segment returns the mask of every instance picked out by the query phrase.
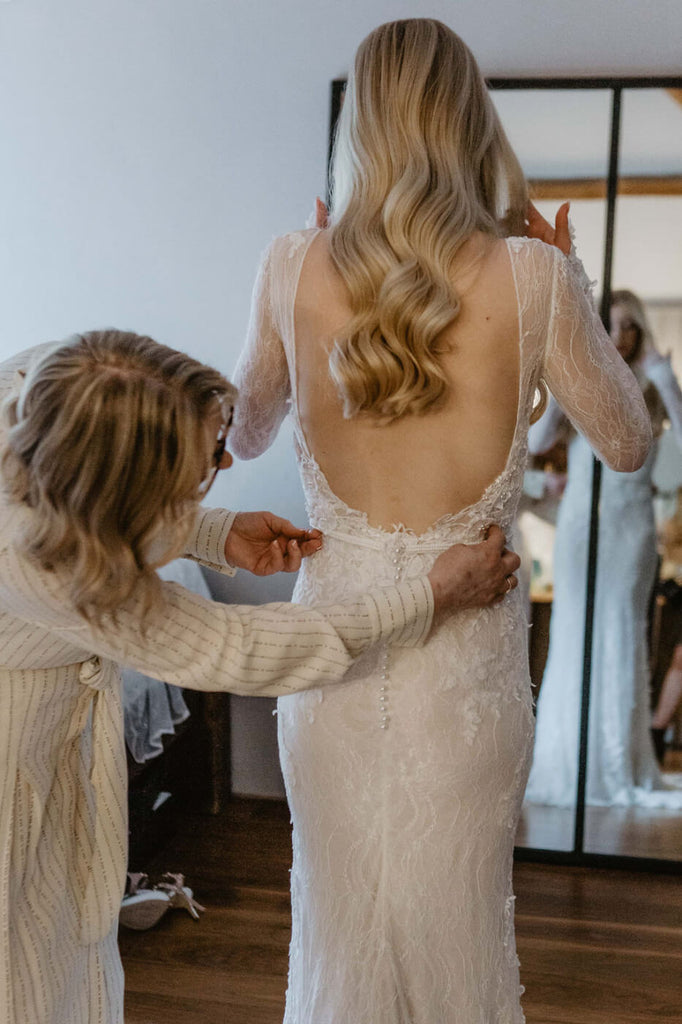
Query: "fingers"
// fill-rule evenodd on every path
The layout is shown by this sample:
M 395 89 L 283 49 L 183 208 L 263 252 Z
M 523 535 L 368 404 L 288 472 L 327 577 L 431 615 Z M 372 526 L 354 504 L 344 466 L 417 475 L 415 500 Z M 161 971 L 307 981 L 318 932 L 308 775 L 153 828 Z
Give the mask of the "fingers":
M 501 553 L 505 547 L 506 541 L 505 534 L 497 524 L 492 524 L 485 530 L 485 538 L 483 543 L 487 543 L 492 547 L 498 548 Z
M 288 539 L 304 540 L 307 535 L 306 531 L 295 526 L 291 522 L 269 512 L 262 515 L 267 518 L 267 524 L 272 534 L 281 536 Z
M 536 238 L 557 247 L 566 255 L 570 253 L 571 243 L 568 218 L 570 203 L 567 202 L 561 205 L 556 215 L 554 229 L 533 204 L 529 201 L 526 214 L 528 226 L 527 235 L 532 238 Z
M 555 232 L 554 244 L 566 255 L 570 254 L 571 242 L 568 217 L 569 214 L 570 202 L 564 202 L 557 212 L 555 222 L 556 227 Z
M 324 202 L 318 197 L 316 197 L 315 206 L 315 214 L 316 228 L 323 229 L 327 227 L 328 219 L 328 211 Z
M 537 209 L 532 202 L 529 201 L 526 214 L 528 225 L 527 235 L 532 238 L 536 238 L 549 244 L 553 244 L 554 238 L 554 233 L 551 226 Z
M 518 578 L 512 574 L 508 574 L 504 580 L 503 589 L 496 594 L 492 599 L 491 604 L 500 604 L 518 585 Z
M 302 558 L 308 557 L 314 554 L 322 548 L 323 544 L 321 531 L 317 530 L 305 531 L 303 535 L 306 539 L 300 541 L 295 538 L 288 541 L 285 554 L 285 571 L 294 572 L 300 568 Z
M 537 226 L 543 223 L 544 219 L 535 206 L 529 199 L 526 211 L 526 219 L 530 228 Z
M 296 539 L 288 540 L 283 561 L 283 571 L 288 572 L 296 572 L 300 569 L 302 558 L 301 548 Z
M 505 548 L 501 553 L 500 564 L 504 577 L 502 585 L 503 589 L 497 595 L 493 603 L 499 603 L 518 586 L 518 579 L 514 574 L 520 568 L 521 560 L 519 556 L 515 552 Z
M 509 576 L 513 573 L 517 571 L 521 564 L 521 561 L 518 555 L 512 551 L 507 550 L 503 551 L 501 561 L 505 576 Z
M 513 574 L 508 574 L 505 579 L 505 591 L 503 595 L 504 596 L 511 592 L 518 587 L 519 583 L 517 576 Z
M 289 521 L 270 513 L 262 513 L 267 519 L 268 527 L 271 533 L 286 540 L 295 539 L 299 542 L 307 554 L 312 554 L 322 546 L 322 532 L 317 529 L 311 529 L 305 530 L 297 527 Z M 306 552 L 305 545 L 309 545 Z
M 300 549 L 303 557 L 308 557 L 314 554 L 322 548 L 322 537 L 318 538 L 314 538 L 300 542 Z
M 302 557 L 308 557 L 314 554 L 322 548 L 323 544 L 323 536 L 320 530 L 316 529 L 296 532 L 295 538 L 298 542 Z

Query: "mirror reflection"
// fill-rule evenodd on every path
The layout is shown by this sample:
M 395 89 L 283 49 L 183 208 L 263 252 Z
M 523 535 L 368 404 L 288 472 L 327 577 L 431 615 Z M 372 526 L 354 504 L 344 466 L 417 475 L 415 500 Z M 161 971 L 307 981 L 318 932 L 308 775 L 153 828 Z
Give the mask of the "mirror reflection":
M 682 689 L 682 398 L 678 382 L 682 376 L 682 259 L 678 243 L 682 228 L 682 107 L 679 90 L 635 89 L 623 92 L 620 168 L 612 285 L 610 336 L 642 387 L 657 441 L 647 463 L 633 475 L 602 471 L 589 724 L 585 821 L 585 851 L 673 859 L 682 856 L 682 790 L 679 777 Z M 537 723 L 534 756 L 517 843 L 538 848 L 572 850 L 574 845 L 586 597 L 586 581 L 593 465 L 591 450 L 552 401 L 542 420 L 531 429 L 529 466 L 519 524 L 527 564 L 531 628 L 531 676 L 537 689 Z M 568 198 L 578 247 L 599 297 L 605 242 L 605 203 L 611 93 L 598 90 L 524 91 L 494 92 L 495 102 L 532 185 L 536 204 L 547 218 Z
M 645 395 L 657 443 L 644 468 L 621 478 L 605 469 L 602 485 L 587 780 L 586 850 L 674 859 L 682 856 L 682 787 L 674 774 L 676 730 L 682 687 L 682 621 L 677 610 L 680 572 L 678 492 L 682 481 L 682 301 L 679 241 L 682 224 L 682 111 L 679 95 L 663 89 L 623 91 L 619 186 L 615 228 L 611 328 L 613 340 L 634 371 Z
M 516 843 L 536 848 L 570 851 L 574 842 L 579 723 L 581 695 L 587 541 L 589 528 L 592 457 L 588 442 L 573 433 L 553 400 L 543 418 L 531 429 L 531 450 L 518 522 L 529 598 L 530 638 L 530 669 L 538 706 L 535 758 Z M 575 90 L 551 90 L 493 91 L 493 98 L 528 179 L 535 205 L 551 222 L 560 203 L 570 199 L 577 248 L 591 280 L 600 283 L 605 242 L 605 203 L 611 95 L 607 90 Z M 569 454 L 573 465 L 576 445 L 579 456 L 567 487 Z M 557 750 L 557 733 L 562 737 L 562 748 Z

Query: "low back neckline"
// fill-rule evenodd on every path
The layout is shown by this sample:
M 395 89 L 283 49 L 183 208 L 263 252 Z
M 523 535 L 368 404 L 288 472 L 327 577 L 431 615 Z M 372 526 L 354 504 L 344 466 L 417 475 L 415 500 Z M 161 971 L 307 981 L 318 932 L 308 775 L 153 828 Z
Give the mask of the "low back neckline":
M 518 342 L 519 348 L 518 381 L 515 427 L 503 469 L 485 488 L 479 498 L 458 510 L 441 515 L 423 530 L 418 532 L 401 523 L 394 523 L 392 527 L 370 524 L 367 512 L 349 505 L 334 491 L 309 445 L 299 417 L 295 322 L 295 308 L 303 266 L 313 241 L 318 237 L 322 229 L 314 228 L 287 236 L 290 242 L 288 256 L 298 261 L 291 274 L 290 308 L 287 312 L 287 329 L 284 340 L 291 385 L 291 412 L 298 460 L 302 469 L 307 468 L 304 480 L 312 475 L 313 480 L 308 479 L 308 486 L 313 485 L 334 512 L 335 518 L 346 519 L 362 526 L 363 532 L 371 534 L 379 542 L 398 534 L 416 541 L 432 542 L 435 536 L 469 527 L 469 532 L 480 534 L 494 521 L 498 523 L 503 515 L 503 499 L 510 478 L 517 474 L 519 465 L 525 463 L 525 450 L 520 460 L 518 451 L 527 433 L 530 410 L 526 408 L 525 393 L 526 364 L 524 360 L 523 331 L 520 300 L 514 263 L 515 243 L 518 239 L 504 239 L 513 280 L 518 310 Z M 306 501 L 310 504 L 307 492 Z

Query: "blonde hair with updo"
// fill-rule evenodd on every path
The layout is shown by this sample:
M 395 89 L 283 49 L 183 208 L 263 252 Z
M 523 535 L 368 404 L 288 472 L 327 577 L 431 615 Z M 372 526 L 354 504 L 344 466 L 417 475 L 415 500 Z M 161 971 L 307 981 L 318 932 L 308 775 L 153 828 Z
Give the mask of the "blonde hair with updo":
M 28 374 L 19 393 L 6 402 L 4 413 L 9 439 L 2 460 L 2 471 L 10 499 L 31 507 L 30 533 L 23 537 L 23 550 L 47 570 L 67 569 L 68 595 L 76 608 L 88 621 L 97 622 L 135 593 L 142 594 L 145 612 L 158 601 L 161 591 L 155 567 L 182 553 L 211 463 L 205 423 L 216 413 L 226 422 L 237 391 L 219 372 L 147 337 L 115 330 L 93 331 L 48 352 Z
M 385 423 L 409 413 L 422 414 L 436 405 L 449 389 L 437 354 L 440 334 L 457 317 L 461 303 L 449 279 L 453 261 L 463 242 L 476 230 L 495 236 L 524 233 L 528 186 L 504 132 L 472 52 L 452 30 L 434 19 L 408 19 L 381 25 L 359 45 L 340 116 L 332 160 L 331 253 L 335 265 L 347 287 L 353 315 L 343 336 L 335 341 L 329 368 L 343 400 L 345 417 L 368 413 Z

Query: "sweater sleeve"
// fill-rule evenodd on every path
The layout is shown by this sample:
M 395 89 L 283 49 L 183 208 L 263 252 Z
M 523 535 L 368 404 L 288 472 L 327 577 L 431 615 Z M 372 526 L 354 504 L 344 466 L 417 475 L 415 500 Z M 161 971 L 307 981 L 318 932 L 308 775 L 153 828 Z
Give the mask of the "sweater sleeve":
M 221 508 L 209 508 L 199 507 L 193 530 L 183 557 L 198 563 L 228 576 L 233 576 L 237 573 L 235 567 L 228 563 L 225 556 L 225 544 L 237 513 Z
M 209 601 L 175 583 L 163 583 L 163 601 L 144 617 L 141 599 L 133 598 L 97 628 L 84 621 L 69 603 L 65 585 L 58 573 L 46 572 L 8 545 L 0 554 L 0 609 L 35 626 L 36 634 L 45 637 L 45 632 L 79 650 L 121 663 L 151 676 L 189 688 L 232 692 L 243 695 L 278 696 L 339 681 L 354 659 L 376 641 L 403 646 L 421 645 L 430 630 L 433 614 L 433 594 L 427 577 L 403 582 L 394 587 L 374 590 L 346 604 L 317 608 L 281 603 L 258 606 L 230 605 Z

